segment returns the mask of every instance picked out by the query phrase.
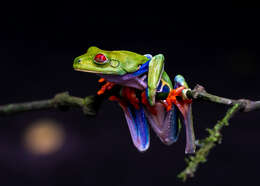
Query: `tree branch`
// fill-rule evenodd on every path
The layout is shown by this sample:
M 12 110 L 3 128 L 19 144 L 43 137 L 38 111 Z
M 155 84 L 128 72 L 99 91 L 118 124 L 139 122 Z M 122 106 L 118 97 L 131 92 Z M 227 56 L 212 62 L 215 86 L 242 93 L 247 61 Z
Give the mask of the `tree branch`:
M 260 109 L 260 101 L 253 101 L 246 99 L 240 99 L 236 100 L 227 98 L 221 97 L 211 94 L 207 93 L 204 88 L 200 85 L 196 85 L 194 89 L 186 92 L 187 97 L 194 99 L 197 99 L 207 101 L 230 106 L 237 104 L 241 105 L 241 109 L 243 112 L 247 112 Z
M 100 105 L 103 98 L 102 96 L 88 96 L 84 98 L 77 97 L 73 96 L 70 96 L 68 92 L 62 92 L 64 93 L 59 93 L 54 96 L 53 98 L 45 100 L 28 102 L 23 103 L 9 104 L 0 106 L 0 116 L 10 115 L 19 113 L 24 112 L 36 110 L 43 110 L 55 108 L 54 109 L 66 110 L 70 108 L 81 108 L 84 114 L 87 115 L 91 116 L 95 115 L 97 110 Z
M 241 99 L 237 100 L 221 97 L 211 94 L 207 93 L 203 87 L 197 84 L 193 90 L 185 89 L 185 95 L 189 98 L 194 100 L 201 100 L 231 106 L 231 107 L 227 112 L 224 118 L 215 125 L 213 129 L 207 129 L 209 136 L 199 141 L 199 145 L 200 149 L 196 152 L 194 156 L 190 156 L 187 160 L 187 167 L 177 176 L 185 181 L 188 178 L 193 177 L 199 165 L 207 161 L 207 157 L 211 149 L 221 142 L 222 135 L 220 133 L 223 127 L 228 125 L 229 120 L 231 119 L 233 115 L 239 111 L 246 112 L 260 109 L 260 101 L 253 101 L 245 99 Z M 67 92 L 56 94 L 53 98 L 45 100 L 22 103 L 13 104 L 9 104 L 0 106 L 0 116 L 15 114 L 29 111 L 38 110 L 55 109 L 66 110 L 70 108 L 81 108 L 84 114 L 88 116 L 92 116 L 96 114 L 103 100 L 111 95 L 118 95 L 119 89 L 116 85 L 113 89 L 107 92 L 101 96 L 93 95 L 83 98 L 72 96 Z M 168 93 L 157 93 L 156 99 L 162 100 L 167 99 Z
M 112 94 L 112 95 L 118 91 L 118 88 L 116 88 L 111 91 L 101 96 L 93 95 L 88 96 L 84 98 L 72 96 L 67 92 L 57 93 L 53 98 L 45 100 L 35 101 L 30 102 L 9 104 L 0 106 L 0 116 L 16 114 L 18 113 L 36 110 L 56 109 L 65 110 L 69 108 L 81 108 L 84 114 L 92 116 L 96 114 L 100 106 L 104 99 L 108 97 Z M 260 101 L 253 101 L 245 99 L 234 100 L 232 99 L 221 97 L 211 94 L 207 93 L 203 87 L 197 84 L 193 90 L 187 89 L 186 96 L 194 100 L 202 100 L 220 104 L 228 105 L 231 106 L 237 104 L 241 105 L 241 109 L 245 112 L 248 112 L 254 110 L 260 109 Z M 155 98 L 162 100 L 167 98 L 168 93 L 159 93 Z

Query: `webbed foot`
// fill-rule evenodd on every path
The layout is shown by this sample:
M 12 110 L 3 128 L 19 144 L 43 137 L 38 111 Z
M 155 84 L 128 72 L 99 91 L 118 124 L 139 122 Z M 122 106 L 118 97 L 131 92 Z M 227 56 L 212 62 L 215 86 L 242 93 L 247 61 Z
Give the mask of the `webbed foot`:
M 190 99 L 184 99 L 183 92 L 183 90 L 186 88 L 183 86 L 181 86 L 177 88 L 170 91 L 167 98 L 166 99 L 166 104 L 164 104 L 165 107 L 167 111 L 170 111 L 172 107 L 172 104 L 175 104 L 178 108 L 183 107 L 183 104 L 191 103 L 193 101 Z

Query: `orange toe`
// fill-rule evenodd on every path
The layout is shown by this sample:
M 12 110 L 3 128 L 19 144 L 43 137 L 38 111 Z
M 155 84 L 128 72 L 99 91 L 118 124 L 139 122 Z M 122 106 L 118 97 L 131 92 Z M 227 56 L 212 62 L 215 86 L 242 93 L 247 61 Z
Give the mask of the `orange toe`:
M 100 83 L 104 82 L 106 80 L 103 78 L 101 78 L 97 81 Z
M 123 99 L 116 96 L 110 96 L 108 99 L 111 101 L 117 101 L 121 107 L 124 107 L 122 108 L 126 107 L 127 104 L 126 103 Z
M 183 88 L 184 89 L 186 88 L 182 86 L 180 87 L 179 87 L 170 91 L 167 98 L 166 99 L 166 104 L 164 104 L 165 107 L 167 111 L 170 111 L 172 107 L 172 104 L 175 104 L 176 105 L 178 101 L 177 102 L 176 96 L 181 96 Z
M 99 95 L 100 95 L 104 94 L 106 90 L 111 90 L 115 84 L 116 83 L 108 82 L 106 83 L 105 83 L 97 93 Z
M 136 95 L 135 89 L 128 87 L 124 87 L 122 90 L 122 96 L 136 108 L 134 109 L 140 109 L 139 102 L 139 100 Z

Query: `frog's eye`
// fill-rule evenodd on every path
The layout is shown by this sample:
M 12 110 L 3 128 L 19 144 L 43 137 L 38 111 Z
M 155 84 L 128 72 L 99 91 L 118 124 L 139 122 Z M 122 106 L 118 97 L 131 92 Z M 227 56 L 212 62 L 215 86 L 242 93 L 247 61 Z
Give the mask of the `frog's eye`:
M 100 53 L 98 54 L 94 57 L 94 62 L 99 64 L 103 64 L 107 62 L 108 62 L 108 58 L 103 54 Z

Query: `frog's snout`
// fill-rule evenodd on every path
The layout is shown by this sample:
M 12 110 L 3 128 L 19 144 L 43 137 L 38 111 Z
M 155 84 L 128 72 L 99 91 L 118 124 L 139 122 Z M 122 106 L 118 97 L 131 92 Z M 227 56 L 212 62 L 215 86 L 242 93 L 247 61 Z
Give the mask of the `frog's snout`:
M 74 69 L 78 68 L 78 65 L 80 65 L 82 61 L 81 59 L 77 57 L 77 58 L 74 59 L 73 66 Z
M 80 57 L 76 57 L 74 60 L 74 65 L 75 63 L 79 64 L 83 61 L 82 60 Z

